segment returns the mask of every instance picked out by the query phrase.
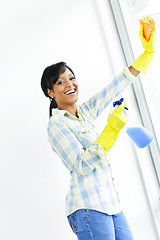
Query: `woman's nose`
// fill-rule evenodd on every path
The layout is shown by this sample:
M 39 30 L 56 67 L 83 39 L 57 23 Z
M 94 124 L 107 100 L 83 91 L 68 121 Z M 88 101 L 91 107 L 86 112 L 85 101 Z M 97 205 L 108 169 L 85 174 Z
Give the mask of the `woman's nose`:
M 66 83 L 66 86 L 69 87 L 73 85 L 71 81 L 69 79 Z

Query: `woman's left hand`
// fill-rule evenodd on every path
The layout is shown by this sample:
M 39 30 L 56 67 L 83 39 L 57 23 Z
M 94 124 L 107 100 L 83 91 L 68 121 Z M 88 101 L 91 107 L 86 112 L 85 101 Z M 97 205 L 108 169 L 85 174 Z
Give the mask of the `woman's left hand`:
M 139 33 L 143 47 L 148 53 L 153 53 L 155 50 L 154 46 L 155 36 L 155 32 L 153 31 L 150 38 L 149 42 L 146 40 L 143 34 L 143 26 L 144 25 L 140 24 L 140 29 Z

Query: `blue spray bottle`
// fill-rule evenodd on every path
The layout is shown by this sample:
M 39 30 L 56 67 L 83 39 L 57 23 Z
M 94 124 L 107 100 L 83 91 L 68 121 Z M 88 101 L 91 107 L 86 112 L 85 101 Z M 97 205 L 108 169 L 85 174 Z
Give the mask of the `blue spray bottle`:
M 152 142 L 153 138 L 153 137 L 146 128 L 145 128 L 139 123 L 135 124 L 134 124 L 127 127 L 126 125 L 125 130 L 128 135 L 131 139 L 137 146 L 137 147 L 142 148 L 146 147 L 147 146 Z M 113 102 L 113 107 L 117 106 L 121 104 L 122 104 L 122 103 L 124 99 L 122 98 L 118 101 Z M 129 109 L 125 107 L 124 109 L 128 110 Z

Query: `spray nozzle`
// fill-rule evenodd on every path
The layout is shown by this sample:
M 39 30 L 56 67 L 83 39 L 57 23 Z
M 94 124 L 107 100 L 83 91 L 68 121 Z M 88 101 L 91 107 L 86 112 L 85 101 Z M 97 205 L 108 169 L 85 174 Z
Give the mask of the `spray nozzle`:
M 124 99 L 125 98 L 122 98 L 118 101 L 113 102 L 113 106 L 115 107 L 117 105 L 121 105 Z M 128 110 L 129 109 L 125 107 L 124 109 Z

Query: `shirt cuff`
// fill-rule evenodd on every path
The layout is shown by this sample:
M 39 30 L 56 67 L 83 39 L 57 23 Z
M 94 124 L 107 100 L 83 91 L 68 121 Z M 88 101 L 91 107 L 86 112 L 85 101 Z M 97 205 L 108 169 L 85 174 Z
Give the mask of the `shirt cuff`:
M 132 74 L 128 68 L 127 66 L 126 68 L 124 68 L 123 72 L 128 79 L 133 83 L 137 78 L 138 77 L 136 77 Z
M 97 163 L 103 159 L 106 154 L 106 153 L 101 145 L 100 145 L 96 143 L 95 143 L 91 145 L 90 145 L 88 149 L 88 153 L 89 151 L 91 155 L 92 156 L 88 158 L 86 162 L 87 164 L 92 166 L 95 167 L 96 167 Z

